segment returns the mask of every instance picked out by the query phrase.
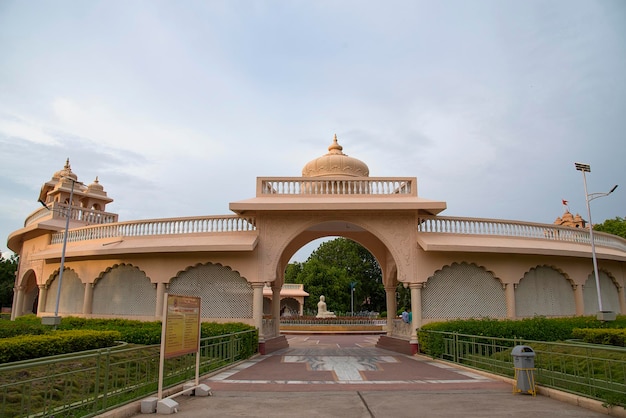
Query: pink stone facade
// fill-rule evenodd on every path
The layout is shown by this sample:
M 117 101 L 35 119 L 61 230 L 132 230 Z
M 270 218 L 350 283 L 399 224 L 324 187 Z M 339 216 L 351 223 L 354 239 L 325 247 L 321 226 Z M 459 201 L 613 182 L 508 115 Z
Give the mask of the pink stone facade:
M 70 203 L 67 175 L 78 181 L 68 164 L 42 187 L 41 200 L 48 205 L 27 216 L 24 227 L 9 235 L 8 247 L 20 255 L 12 318 L 33 312 L 40 316 L 52 315 L 58 303 L 59 316 L 118 317 L 145 320 L 160 319 L 165 293 L 201 296 L 203 320 L 246 322 L 259 328 L 261 341 L 279 335 L 281 311 L 287 293 L 281 293 L 286 267 L 293 254 L 310 241 L 321 237 L 342 236 L 358 242 L 368 249 L 380 264 L 387 296 L 387 312 L 396 312 L 396 289 L 400 284 L 411 291 L 412 324 L 404 330 L 391 315 L 387 321 L 387 334 L 416 342 L 416 329 L 427 322 L 467 317 L 518 318 L 539 315 L 550 316 L 595 315 L 598 306 L 588 230 L 582 228 L 504 220 L 449 217 L 439 215 L 447 208 L 445 202 L 420 198 L 415 177 L 370 177 L 366 164 L 344 154 L 335 137 L 327 154 L 307 164 L 302 177 L 258 177 L 255 197 L 229 204 L 232 215 L 119 221 L 117 215 L 106 212 L 106 205 L 112 201 L 97 181 L 88 186 L 76 183 L 76 196 Z M 626 315 L 626 240 L 607 234 L 595 233 L 601 292 L 604 309 Z M 60 300 L 56 298 L 66 216 L 71 211 Z M 302 305 L 304 294 L 291 297 Z

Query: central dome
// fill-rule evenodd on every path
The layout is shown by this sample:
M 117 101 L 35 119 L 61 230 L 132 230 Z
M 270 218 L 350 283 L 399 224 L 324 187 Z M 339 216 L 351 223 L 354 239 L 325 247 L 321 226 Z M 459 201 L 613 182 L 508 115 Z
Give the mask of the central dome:
M 307 163 L 302 171 L 302 177 L 327 177 L 336 176 L 359 177 L 365 177 L 369 176 L 369 169 L 367 165 L 358 159 L 350 157 L 342 152 L 343 147 L 338 144 L 336 133 L 333 138 L 333 142 L 328 148 L 328 153 Z

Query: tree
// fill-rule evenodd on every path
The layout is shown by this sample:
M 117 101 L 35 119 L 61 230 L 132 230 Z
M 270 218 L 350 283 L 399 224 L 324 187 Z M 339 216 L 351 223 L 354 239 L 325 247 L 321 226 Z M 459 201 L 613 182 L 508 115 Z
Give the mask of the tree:
M 19 259 L 18 255 L 14 254 L 8 258 L 0 258 L 0 307 L 8 307 L 12 306 L 13 298 L 13 291 L 15 284 L 15 275 L 17 271 Z
M 616 219 L 606 219 L 603 223 L 594 225 L 593 229 L 596 231 L 608 233 L 619 236 L 626 239 L 626 219 L 619 217 L 614 218 Z
M 328 306 L 328 310 L 338 312 L 344 312 L 349 311 L 350 302 L 349 291 L 345 289 L 349 286 L 349 280 L 345 271 L 336 266 L 328 265 L 316 259 L 309 259 L 304 265 L 302 272 L 299 277 L 305 289 L 310 294 L 305 303 L 305 310 L 315 312 L 321 295 L 325 295 Z
M 284 279 L 285 283 L 298 283 L 298 275 L 302 272 L 304 264 L 299 262 L 295 262 L 287 265 L 285 272 L 285 276 Z
M 343 238 L 339 238 L 323 243 L 313 252 L 305 263 L 293 263 L 287 266 L 285 273 L 285 283 L 302 283 L 310 295 L 305 304 L 305 309 L 316 311 L 320 295 L 326 295 L 329 310 L 341 312 L 351 312 L 350 283 L 356 283 L 354 295 L 354 311 L 366 310 L 379 312 L 385 308 L 385 294 L 382 282 L 382 273 L 379 265 L 374 257 L 361 245 L 351 240 Z

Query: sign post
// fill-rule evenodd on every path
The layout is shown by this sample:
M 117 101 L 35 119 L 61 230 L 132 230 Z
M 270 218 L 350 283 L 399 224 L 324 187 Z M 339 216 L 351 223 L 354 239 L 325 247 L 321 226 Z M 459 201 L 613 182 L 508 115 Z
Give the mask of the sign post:
M 158 400 L 163 399 L 163 389 L 164 363 L 166 359 L 196 352 L 196 362 L 195 385 L 199 385 L 199 371 L 200 355 L 199 351 L 200 343 L 200 309 L 201 303 L 199 297 L 164 294 L 165 300 L 163 313 L 160 358 L 158 390 Z

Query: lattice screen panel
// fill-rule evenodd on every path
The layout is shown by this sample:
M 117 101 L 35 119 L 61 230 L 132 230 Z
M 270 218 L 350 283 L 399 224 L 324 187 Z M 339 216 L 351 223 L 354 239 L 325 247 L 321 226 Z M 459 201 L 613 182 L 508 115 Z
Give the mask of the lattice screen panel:
M 617 288 L 613 282 L 605 272 L 599 271 L 599 278 L 603 309 L 605 311 L 620 312 L 619 296 L 617 292 Z M 599 309 L 596 285 L 595 276 L 592 272 L 585 283 L 583 290 L 583 296 L 585 311 L 585 315 L 595 315 Z
M 118 315 L 137 316 L 151 316 L 155 315 L 156 302 L 156 290 L 144 273 L 137 268 L 132 266 L 122 265 L 114 268 L 107 272 L 97 281 L 93 291 L 93 305 L 92 312 L 95 314 Z
M 59 313 L 65 314 L 82 313 L 84 298 L 84 286 L 75 271 L 66 269 L 63 273 L 59 306 Z M 58 283 L 58 274 L 53 280 L 50 285 L 47 292 L 46 299 L 45 312 L 54 313 L 56 306 Z
M 538 315 L 549 316 L 554 316 L 575 315 L 576 312 L 574 292 L 569 281 L 559 272 L 549 267 L 542 266 L 531 270 L 524 275 L 515 292 L 516 314 L 519 317 L 530 317 Z
M 246 280 L 237 273 L 226 267 L 210 264 L 194 267 L 182 273 L 171 281 L 168 292 L 172 294 L 201 296 L 201 303 L 202 317 L 209 318 L 252 318 L 253 290 Z
M 504 292 L 500 281 L 487 271 L 477 266 L 465 263 L 459 264 L 455 263 L 435 273 L 427 282 L 426 286 L 422 291 L 422 314 L 424 319 L 436 318 L 500 317 L 506 317 L 507 313 Z

